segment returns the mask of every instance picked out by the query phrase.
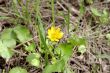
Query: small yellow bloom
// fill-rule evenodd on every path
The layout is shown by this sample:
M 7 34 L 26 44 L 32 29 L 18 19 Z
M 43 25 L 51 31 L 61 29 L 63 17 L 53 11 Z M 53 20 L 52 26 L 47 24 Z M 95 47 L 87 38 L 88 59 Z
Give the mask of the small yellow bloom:
M 56 41 L 57 42 L 62 38 L 64 33 L 62 32 L 61 32 L 60 28 L 58 28 L 54 26 L 53 26 L 49 29 L 48 30 L 48 38 L 52 41 Z

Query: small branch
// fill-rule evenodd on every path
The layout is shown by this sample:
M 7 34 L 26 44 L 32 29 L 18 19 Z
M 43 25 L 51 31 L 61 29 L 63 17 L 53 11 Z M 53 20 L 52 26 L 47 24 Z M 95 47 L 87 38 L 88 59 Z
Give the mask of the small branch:
M 17 48 L 28 42 L 33 40 L 39 36 L 36 36 L 31 39 L 27 41 L 17 45 L 15 48 Z

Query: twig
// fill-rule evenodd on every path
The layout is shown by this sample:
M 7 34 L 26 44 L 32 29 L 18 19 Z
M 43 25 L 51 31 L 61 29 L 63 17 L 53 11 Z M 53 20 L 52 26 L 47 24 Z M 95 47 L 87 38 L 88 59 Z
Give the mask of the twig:
M 15 48 L 17 48 L 26 43 L 33 40 L 34 39 L 38 37 L 39 36 L 36 36 L 27 41 L 17 45 Z
M 89 71 L 77 61 L 75 59 L 71 58 L 71 60 L 75 62 L 76 64 L 82 68 L 84 68 L 82 69 L 89 73 Z

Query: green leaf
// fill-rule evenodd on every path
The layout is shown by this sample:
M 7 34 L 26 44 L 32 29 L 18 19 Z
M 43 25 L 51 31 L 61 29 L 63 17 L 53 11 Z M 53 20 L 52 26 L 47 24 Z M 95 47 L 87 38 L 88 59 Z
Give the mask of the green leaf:
M 46 33 L 45 35 L 45 29 L 42 21 L 40 11 L 39 13 L 40 7 L 39 8 L 40 2 L 40 0 L 38 0 L 34 1 L 36 2 L 35 7 L 35 12 L 36 10 L 35 14 L 36 24 L 38 26 L 34 26 L 37 27 L 40 41 L 41 46 L 47 49 L 48 48 L 46 42 L 46 35 L 45 37 Z
M 105 10 L 103 10 L 103 15 L 106 17 L 110 16 L 109 15 L 109 13 Z
M 73 45 L 66 43 L 62 44 L 59 45 L 59 49 L 61 49 L 62 55 L 69 56 L 67 57 L 71 56 L 73 51 L 72 52 L 73 46 Z
M 72 71 L 68 66 L 64 71 L 64 73 L 74 73 L 73 69 Z
M 109 19 L 108 17 L 103 17 L 103 16 L 99 18 L 100 22 L 106 24 L 104 23 L 108 23 Z
M 108 23 L 109 21 L 109 13 L 105 10 L 103 10 L 103 14 L 102 15 L 99 19 L 101 23 Z
M 5 29 L 0 35 L 1 35 L 0 38 L 3 40 L 10 39 L 14 39 L 15 37 L 14 33 L 13 33 L 11 28 L 7 29 Z
M 56 62 L 57 63 L 50 65 L 52 64 L 48 64 L 45 68 L 43 72 L 43 73 L 47 73 L 58 72 L 62 72 L 64 70 L 65 66 L 65 61 L 62 59 Z
M 8 49 L 6 45 L 5 46 L 1 40 L 0 41 L 0 54 L 2 57 L 7 59 L 7 60 L 12 57 L 12 55 L 15 53 L 10 49 Z
M 83 14 L 84 14 L 85 10 L 85 8 L 82 4 L 80 7 L 80 13 Z
M 14 33 L 13 33 L 11 28 L 7 29 L 5 29 L 1 34 L 0 38 L 3 42 L 4 45 L 8 47 L 6 48 L 14 48 L 16 46 L 16 42 Z
M 7 46 L 7 48 L 11 48 L 11 49 L 15 48 L 16 44 L 16 40 L 14 39 L 6 39 L 8 40 L 3 40 L 3 44 Z
M 82 54 L 86 52 L 86 47 L 84 45 L 80 45 L 78 49 L 78 53 L 79 52 Z
M 31 38 L 31 36 L 29 30 L 24 26 L 18 25 L 20 26 L 16 26 L 14 29 L 15 34 L 16 32 L 17 38 L 18 38 L 20 42 L 24 42 L 30 40 Z
M 91 9 L 92 13 L 96 16 L 101 16 L 101 14 L 97 9 L 92 7 Z
M 18 0 L 13 0 L 13 2 L 16 6 L 18 4 Z
M 68 60 L 72 54 L 73 46 L 74 45 L 67 43 L 63 43 L 65 44 L 61 44 L 57 47 L 59 48 L 56 48 L 56 52 L 58 52 L 58 55 L 60 51 L 61 53 L 61 60 L 56 61 L 54 64 L 51 64 L 47 65 L 43 72 L 43 73 L 47 73 L 58 72 L 62 72 L 63 71 L 65 67 L 65 62 L 66 64 Z
M 110 33 L 108 33 L 107 35 L 106 33 L 106 37 L 109 41 L 110 39 Z
M 86 45 L 86 39 L 82 37 L 78 37 L 77 35 L 74 35 L 70 38 L 69 38 L 68 42 L 72 44 L 73 46 Z
M 33 42 L 31 43 L 29 43 L 28 46 L 25 46 L 25 50 L 29 52 L 35 52 L 36 46 L 37 45 Z
M 79 3 L 80 7 L 80 14 L 83 15 L 84 14 L 86 9 L 85 8 L 84 4 L 84 0 L 80 0 L 80 5 Z
M 37 19 L 36 17 L 36 21 L 38 19 L 37 23 L 38 25 L 38 32 L 39 30 L 38 34 L 39 32 L 39 37 L 41 45 L 41 46 L 46 48 L 47 50 L 48 47 L 46 43 L 45 32 L 45 30 L 42 23 L 41 18 L 39 15 Z
M 38 53 L 31 53 L 31 54 L 27 56 L 26 61 L 28 62 L 33 66 L 39 67 L 40 63 L 39 57 L 40 59 L 40 54 Z
M 9 72 L 10 73 L 28 73 L 27 70 L 20 67 L 16 67 L 12 68 Z

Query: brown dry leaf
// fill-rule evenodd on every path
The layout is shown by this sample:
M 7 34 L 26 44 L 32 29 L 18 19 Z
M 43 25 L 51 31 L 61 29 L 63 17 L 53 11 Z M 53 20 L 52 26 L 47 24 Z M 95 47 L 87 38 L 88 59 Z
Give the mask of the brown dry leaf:
M 0 4 L 1 3 L 5 0 L 0 0 Z

